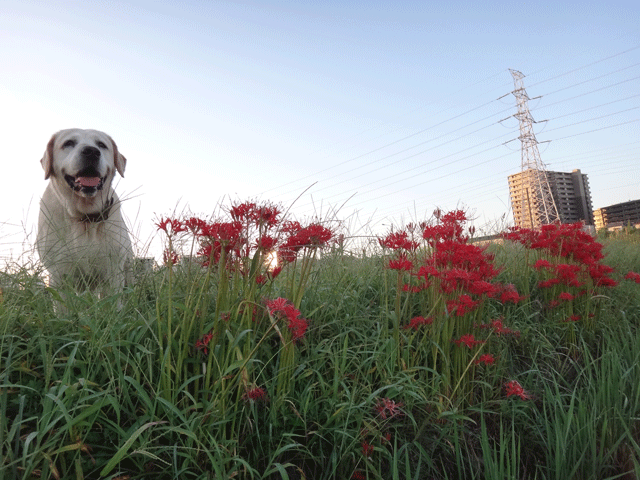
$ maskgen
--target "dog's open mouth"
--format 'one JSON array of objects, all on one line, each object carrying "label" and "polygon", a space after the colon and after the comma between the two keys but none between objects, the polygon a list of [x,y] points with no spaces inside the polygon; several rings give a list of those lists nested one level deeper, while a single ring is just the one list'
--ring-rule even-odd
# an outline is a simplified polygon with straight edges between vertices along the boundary
[{"label": "dog's open mouth", "polygon": [[102,177],[90,175],[79,175],[77,176],[65,175],[65,180],[74,191],[89,194],[101,190],[106,180],[106,177]]}]

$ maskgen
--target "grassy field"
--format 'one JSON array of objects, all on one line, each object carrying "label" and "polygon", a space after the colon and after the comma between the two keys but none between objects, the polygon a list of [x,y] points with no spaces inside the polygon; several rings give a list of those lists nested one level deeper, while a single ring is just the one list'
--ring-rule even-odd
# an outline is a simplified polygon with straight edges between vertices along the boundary
[{"label": "grassy field", "polygon": [[[509,240],[482,248],[469,241],[463,213],[440,214],[427,224],[398,230],[379,240],[376,253],[351,255],[346,241],[320,224],[301,225],[280,220],[279,211],[245,203],[234,207],[225,221],[210,223],[197,219],[158,222],[168,241],[164,265],[141,277],[123,293],[100,300],[88,293],[70,297],[60,309],[61,294],[44,287],[39,277],[24,268],[2,273],[0,308],[0,478],[7,479],[392,479],[640,479],[640,276],[640,235],[628,233],[595,241],[571,226],[556,226],[544,232],[512,232]],[[272,251],[278,251],[279,267],[274,267]],[[200,259],[180,262],[182,255]]]}]

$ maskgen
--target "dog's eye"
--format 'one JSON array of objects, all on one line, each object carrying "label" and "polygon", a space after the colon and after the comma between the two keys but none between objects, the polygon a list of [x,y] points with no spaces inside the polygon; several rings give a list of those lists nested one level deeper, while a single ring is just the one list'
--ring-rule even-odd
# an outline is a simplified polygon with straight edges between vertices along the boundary
[{"label": "dog's eye", "polygon": [[100,149],[108,149],[107,145],[101,141],[97,141],[96,144]]},{"label": "dog's eye", "polygon": [[72,148],[76,146],[76,141],[72,139],[68,139],[70,140],[65,141],[62,146],[63,150],[65,148]]}]

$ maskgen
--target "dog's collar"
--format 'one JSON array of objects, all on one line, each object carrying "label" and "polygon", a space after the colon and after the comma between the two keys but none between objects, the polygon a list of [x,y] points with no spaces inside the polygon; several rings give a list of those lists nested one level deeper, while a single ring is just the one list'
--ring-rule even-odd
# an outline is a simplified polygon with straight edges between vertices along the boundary
[{"label": "dog's collar", "polygon": [[112,207],[114,203],[114,199],[112,196],[105,204],[105,208],[101,211],[97,213],[85,214],[80,217],[80,221],[84,223],[99,223],[107,220],[109,216]]}]

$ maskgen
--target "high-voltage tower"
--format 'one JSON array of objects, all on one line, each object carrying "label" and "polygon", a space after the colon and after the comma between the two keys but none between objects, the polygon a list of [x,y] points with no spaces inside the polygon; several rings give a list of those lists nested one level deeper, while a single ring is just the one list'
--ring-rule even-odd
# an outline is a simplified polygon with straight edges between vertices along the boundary
[{"label": "high-voltage tower", "polygon": [[529,110],[528,103],[529,98],[524,87],[523,80],[524,76],[520,71],[509,69],[514,79],[515,89],[512,93],[516,97],[518,112],[514,117],[518,119],[520,127],[521,155],[521,173],[518,177],[520,182],[519,200],[511,201],[516,225],[528,228],[535,228],[545,224],[549,224],[560,219],[558,211],[550,184],[545,166],[540,157],[537,140],[533,128],[534,121]]}]

